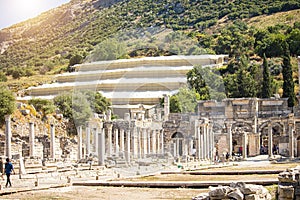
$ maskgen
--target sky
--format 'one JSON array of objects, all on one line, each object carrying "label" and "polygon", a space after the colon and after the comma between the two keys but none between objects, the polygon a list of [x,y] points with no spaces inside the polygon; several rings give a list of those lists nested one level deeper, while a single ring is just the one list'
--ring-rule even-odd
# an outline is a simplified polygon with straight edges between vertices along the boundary
[{"label": "sky", "polygon": [[30,18],[36,17],[38,15],[43,12],[59,6],[60,5],[68,2],[71,0],[0,0],[0,29],[2,29],[6,27],[8,27],[19,22],[24,21]]}]

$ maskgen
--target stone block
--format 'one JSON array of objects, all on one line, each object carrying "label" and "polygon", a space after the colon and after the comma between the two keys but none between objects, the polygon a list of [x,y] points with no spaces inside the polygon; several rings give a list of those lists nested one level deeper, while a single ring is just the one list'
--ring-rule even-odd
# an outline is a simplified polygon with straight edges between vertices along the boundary
[{"label": "stone block", "polygon": [[250,184],[245,184],[244,187],[241,188],[241,190],[244,195],[255,194],[262,194],[263,188],[263,186]]},{"label": "stone block", "polygon": [[228,196],[230,199],[241,200],[242,200],[244,199],[244,195],[243,194],[240,190],[236,188],[236,189],[229,193]]},{"label": "stone block", "polygon": [[260,199],[259,195],[255,194],[248,194],[250,195],[245,195],[244,199],[247,200],[260,200]]},{"label": "stone block", "polygon": [[192,198],[192,200],[209,200],[210,198],[209,199],[209,194],[207,193],[202,193],[197,196]]},{"label": "stone block", "polygon": [[283,186],[279,185],[278,190],[279,198],[292,199],[294,198],[294,188],[291,186]]},{"label": "stone block", "polygon": [[209,195],[211,198],[212,199],[222,199],[226,198],[228,193],[232,191],[232,189],[230,187],[226,186],[222,186],[220,187],[210,187],[210,190]]}]

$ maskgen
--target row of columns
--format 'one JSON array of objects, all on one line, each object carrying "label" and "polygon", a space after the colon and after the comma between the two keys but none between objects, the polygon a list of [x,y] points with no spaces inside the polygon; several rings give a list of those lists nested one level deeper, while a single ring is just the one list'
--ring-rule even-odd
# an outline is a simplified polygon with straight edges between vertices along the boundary
[{"label": "row of columns", "polygon": [[196,155],[199,161],[200,160],[213,160],[214,156],[214,149],[215,145],[214,138],[214,134],[212,128],[213,127],[209,124],[204,124],[197,126],[196,136],[197,140]]},{"label": "row of columns", "polygon": [[[5,156],[9,158],[13,157],[12,156],[11,151],[11,140],[12,136],[11,129],[11,117],[12,116],[9,115],[5,116],[6,125],[5,134],[6,141],[5,152]],[[35,155],[35,129],[34,124],[35,123],[31,122],[29,124],[29,156],[32,157]],[[50,127],[50,157],[51,159],[55,159],[55,128],[54,124],[51,124]]]},{"label": "row of columns", "polygon": [[[91,139],[91,129],[89,123],[86,129],[86,140],[85,144],[86,152],[88,155],[92,152],[91,149],[91,141],[94,145],[95,149],[95,154],[98,155],[99,163],[100,165],[104,164],[104,157],[112,157],[113,155],[120,156],[126,158],[127,162],[130,162],[130,158],[144,158],[150,154],[164,154],[164,137],[163,132],[156,130],[152,130],[148,128],[141,128],[135,127],[125,131],[124,129],[113,129],[113,124],[107,123],[105,128],[103,128],[103,124],[102,122],[97,125],[97,128],[93,129],[97,131],[93,131],[94,137],[92,142]],[[83,155],[83,141],[82,126],[77,128],[78,134],[78,160],[82,159]],[[107,137],[105,137],[105,130],[107,133]]]}]

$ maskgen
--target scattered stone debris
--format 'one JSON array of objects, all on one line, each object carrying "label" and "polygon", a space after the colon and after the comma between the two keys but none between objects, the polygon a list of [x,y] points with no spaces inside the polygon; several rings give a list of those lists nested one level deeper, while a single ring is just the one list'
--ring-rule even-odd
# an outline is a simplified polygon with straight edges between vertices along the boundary
[{"label": "scattered stone debris", "polygon": [[296,166],[298,167],[292,169],[288,169],[285,171],[280,173],[278,176],[279,183],[278,184],[278,200],[285,200],[300,199],[300,166]]},{"label": "scattered stone debris", "polygon": [[271,195],[266,188],[260,185],[248,184],[246,184],[242,182],[239,182],[235,183],[231,183],[230,186],[226,186],[212,187],[208,188],[210,189],[209,193],[203,193],[199,195],[196,197],[192,198],[192,200],[220,200],[227,199],[244,200],[242,199],[249,200],[270,200],[272,199]]}]

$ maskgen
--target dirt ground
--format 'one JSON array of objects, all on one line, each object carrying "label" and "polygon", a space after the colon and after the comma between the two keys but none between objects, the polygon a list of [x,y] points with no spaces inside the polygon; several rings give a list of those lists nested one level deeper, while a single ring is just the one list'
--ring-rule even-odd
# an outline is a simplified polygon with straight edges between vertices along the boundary
[{"label": "dirt ground", "polygon": [[121,200],[190,200],[194,197],[203,192],[208,191],[204,189],[188,189],[184,188],[174,189],[142,188],[108,187],[89,187],[73,186],[71,187],[60,188],[41,191],[35,191],[22,193],[18,193],[0,197],[1,200],[12,199],[16,200],[20,199],[25,200],[72,200],[76,199],[85,200]]}]

